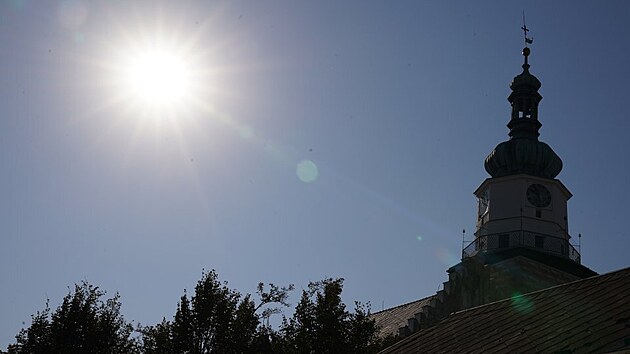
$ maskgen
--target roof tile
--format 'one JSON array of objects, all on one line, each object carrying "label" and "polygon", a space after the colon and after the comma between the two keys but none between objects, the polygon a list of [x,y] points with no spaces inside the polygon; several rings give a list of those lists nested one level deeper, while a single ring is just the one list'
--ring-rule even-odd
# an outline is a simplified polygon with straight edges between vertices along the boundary
[{"label": "roof tile", "polygon": [[465,310],[453,314],[434,326],[417,332],[386,349],[381,353],[436,353],[459,352],[477,353],[566,352],[576,353],[607,352],[630,348],[630,267],[614,272],[585,279]]}]

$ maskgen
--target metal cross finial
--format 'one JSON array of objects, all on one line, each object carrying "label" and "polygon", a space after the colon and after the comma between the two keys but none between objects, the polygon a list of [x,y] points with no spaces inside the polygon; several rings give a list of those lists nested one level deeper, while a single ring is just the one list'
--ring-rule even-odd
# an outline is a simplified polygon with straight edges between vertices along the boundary
[{"label": "metal cross finial", "polygon": [[523,25],[521,28],[524,32],[524,36],[525,44],[526,48],[528,44],[532,44],[533,42],[533,38],[526,37],[529,31],[529,30],[526,26],[525,22],[525,18],[524,9],[523,11]]}]

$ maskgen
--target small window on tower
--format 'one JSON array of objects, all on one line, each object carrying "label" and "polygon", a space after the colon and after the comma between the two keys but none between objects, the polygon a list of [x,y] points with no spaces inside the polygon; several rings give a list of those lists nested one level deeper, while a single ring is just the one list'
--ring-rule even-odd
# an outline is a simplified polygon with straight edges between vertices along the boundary
[{"label": "small window on tower", "polygon": [[540,218],[541,216],[541,210],[536,210],[536,217]]},{"label": "small window on tower", "polygon": [[535,247],[538,248],[544,248],[544,237],[542,236],[535,236]]},{"label": "small window on tower", "polygon": [[505,248],[509,247],[509,234],[503,234],[499,235],[499,248]]}]

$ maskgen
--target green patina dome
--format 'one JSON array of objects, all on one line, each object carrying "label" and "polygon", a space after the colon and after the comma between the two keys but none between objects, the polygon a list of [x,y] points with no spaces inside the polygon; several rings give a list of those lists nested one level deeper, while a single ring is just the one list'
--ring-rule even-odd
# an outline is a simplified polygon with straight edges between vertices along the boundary
[{"label": "green patina dome", "polygon": [[484,164],[486,171],[493,177],[500,177],[518,174],[525,174],[552,179],[556,177],[562,170],[562,161],[554,151],[545,143],[538,140],[538,130],[542,125],[538,120],[538,105],[542,98],[538,91],[541,86],[541,82],[529,72],[528,57],[531,51],[526,47],[523,51],[524,59],[523,72],[514,78],[510,86],[512,92],[508,98],[512,106],[512,117],[508,124],[510,140],[500,143],[487,157]]},{"label": "green patina dome", "polygon": [[489,154],[484,163],[486,171],[493,177],[500,177],[518,174],[527,174],[540,177],[552,179],[556,177],[562,170],[562,161],[558,155],[546,143],[531,139],[513,139],[501,143]]}]

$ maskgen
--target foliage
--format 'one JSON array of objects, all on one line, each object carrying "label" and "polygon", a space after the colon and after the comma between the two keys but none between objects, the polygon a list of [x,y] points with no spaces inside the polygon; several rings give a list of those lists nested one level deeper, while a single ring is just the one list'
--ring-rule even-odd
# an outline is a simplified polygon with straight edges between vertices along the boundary
[{"label": "foliage", "polygon": [[174,346],[172,332],[173,334],[172,324],[163,318],[162,322],[154,326],[140,328],[139,331],[142,335],[143,342],[142,345],[142,353],[149,354],[170,354],[174,352]]},{"label": "foliage", "polygon": [[328,279],[308,284],[291,318],[283,317],[282,325],[276,331],[270,324],[270,316],[281,313],[281,308],[290,306],[287,298],[294,287],[258,284],[256,302],[250,294],[242,294],[229,288],[225,282],[220,282],[216,273],[213,269],[208,272],[204,271],[191,297],[185,290],[178,303],[172,322],[163,317],[161,322],[152,326],[137,326],[138,338],[131,337],[134,329],[120,314],[121,303],[118,293],[112,299],[102,300],[105,292],[85,282],[75,286],[74,291],[65,296],[61,305],[52,313],[47,302],[44,310],[33,315],[31,325],[16,336],[16,343],[9,346],[7,354],[73,354],[77,353],[130,354],[141,353],[150,354],[267,353],[376,353],[383,343],[377,338],[375,321],[369,318],[369,307],[356,302],[354,312],[349,312],[342,301],[343,279]]},{"label": "foliage", "polygon": [[[271,338],[273,334],[268,325],[269,316],[279,312],[278,308],[267,306],[273,304],[287,305],[288,294],[294,286],[282,287],[270,284],[267,292],[263,283],[258,284],[257,292],[260,298],[257,306],[249,294],[243,296],[238,292],[227,287],[227,283],[221,283],[215,271],[203,272],[195,288],[195,293],[190,299],[186,293],[180,298],[174,318],[172,322],[164,320],[159,325],[141,328],[143,352],[152,354],[165,353],[186,353],[195,354],[218,353],[257,353],[271,348]],[[268,324],[262,324],[265,319]]]},{"label": "foliage", "polygon": [[60,353],[68,354],[91,353],[99,354],[122,353],[136,353],[137,346],[135,341],[131,336],[133,329],[130,323],[126,322],[120,312],[121,302],[118,294],[111,298],[104,301],[100,299],[107,293],[98,288],[85,282],[76,285],[73,293],[68,293],[64,298],[61,305],[51,314],[48,301],[44,310],[32,316],[32,322],[30,327],[21,330],[16,337],[16,343],[8,346],[8,354],[20,354],[25,353],[34,354],[45,353],[49,354]]},{"label": "foliage", "polygon": [[280,341],[281,352],[292,353],[367,353],[376,352],[380,348],[376,330],[376,323],[369,318],[369,307],[356,302],[354,313],[347,312],[345,304],[341,301],[341,294],[343,287],[343,279],[328,279],[323,281],[309,283],[308,290],[303,290],[301,299],[296,308],[294,315],[289,319],[284,318],[280,331],[282,335]]}]

